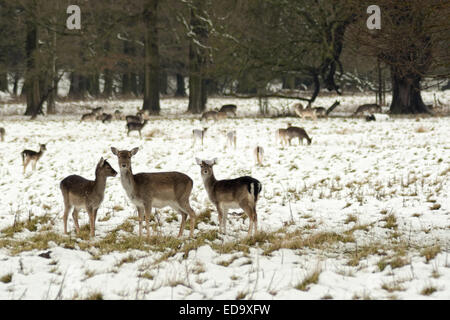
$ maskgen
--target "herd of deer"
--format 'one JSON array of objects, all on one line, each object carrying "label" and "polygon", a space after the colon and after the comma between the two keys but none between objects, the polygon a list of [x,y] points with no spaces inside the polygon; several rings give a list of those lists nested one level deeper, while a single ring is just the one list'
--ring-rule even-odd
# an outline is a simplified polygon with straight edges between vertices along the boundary
[{"label": "herd of deer", "polygon": [[[131,158],[139,151],[138,147],[131,150],[121,150],[111,147],[112,153],[117,156],[122,186],[131,202],[136,206],[139,218],[139,236],[142,236],[142,228],[144,217],[148,236],[150,235],[149,224],[152,208],[162,208],[168,206],[181,214],[182,218],[178,236],[182,235],[187,217],[190,217],[190,237],[193,237],[196,216],[189,202],[190,195],[193,188],[193,180],[186,174],[179,172],[164,172],[142,173],[132,174]],[[218,211],[220,231],[226,234],[227,213],[231,209],[242,209],[249,218],[248,236],[256,234],[257,230],[257,221],[256,204],[263,185],[256,178],[245,176],[233,179],[217,180],[214,175],[213,166],[217,164],[217,158],[210,160],[203,160],[196,158],[207,195]],[[95,236],[95,223],[98,209],[103,201],[107,177],[116,177],[117,173],[106,159],[101,158],[96,167],[94,181],[86,179],[78,175],[71,175],[61,180],[60,187],[64,202],[64,211],[63,220],[65,233],[67,233],[67,221],[71,209],[76,232],[79,233],[78,215],[79,209],[84,209],[89,214],[90,232],[91,237]],[[305,138],[309,145],[313,141],[306,132],[304,128],[293,126],[289,123],[287,128],[281,128],[276,131],[276,141],[282,145],[291,144],[292,139],[298,138],[300,145]],[[121,112],[117,110],[114,114],[114,118],[119,120],[126,119],[128,132],[135,130],[140,132],[147,122],[146,113],[139,113],[135,116],[122,117]],[[202,113],[201,120],[211,119],[216,121],[227,118],[229,115],[236,116],[237,107],[233,105],[225,105],[219,110]],[[47,149],[45,144],[40,144],[40,151],[23,150],[21,154],[23,163],[23,173],[30,162],[34,171],[37,163]],[[323,116],[325,108],[303,108],[301,104],[295,104],[294,109],[298,116],[302,118],[309,117],[316,119],[317,115]],[[110,121],[113,116],[101,112],[102,108],[95,108],[91,113],[83,115],[81,121],[94,120]],[[367,112],[372,113],[382,111],[378,105],[363,105],[358,108],[355,114]],[[260,145],[254,149],[254,155],[257,163],[262,165],[264,150]],[[236,131],[227,132],[227,145],[236,148]],[[194,129],[193,134],[194,143],[199,139],[203,142],[207,127],[202,130]],[[0,137],[3,142],[5,129],[0,127]]]}]

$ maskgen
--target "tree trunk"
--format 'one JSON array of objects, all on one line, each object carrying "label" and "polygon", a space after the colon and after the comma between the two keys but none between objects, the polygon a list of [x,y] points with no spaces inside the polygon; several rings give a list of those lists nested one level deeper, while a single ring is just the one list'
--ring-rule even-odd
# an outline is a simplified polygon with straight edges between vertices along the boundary
[{"label": "tree trunk", "polygon": [[159,83],[160,79],[159,42],[157,25],[158,11],[158,4],[159,0],[147,0],[143,15],[145,26],[145,36],[144,47],[145,55],[144,59],[145,61],[144,89],[143,110],[147,110],[152,114],[159,114],[160,110]]},{"label": "tree trunk", "polygon": [[39,73],[36,61],[37,57],[38,41],[38,29],[36,24],[30,16],[26,23],[26,77],[24,86],[26,87],[26,97],[27,105],[25,115],[35,116],[40,113],[42,113],[42,110],[40,110],[40,97],[41,99],[39,84]]},{"label": "tree trunk", "polygon": [[13,85],[13,92],[14,96],[17,96],[18,94],[20,75],[19,72],[15,72],[14,74]]},{"label": "tree trunk", "polygon": [[57,49],[56,45],[57,37],[56,32],[52,32],[52,43],[51,62],[51,66],[50,85],[53,89],[51,91],[48,96],[47,105],[47,114],[54,114],[56,113],[56,109],[55,102],[57,94],[57,90],[58,82],[56,74],[57,74],[56,65],[56,49]]},{"label": "tree trunk", "polygon": [[176,89],[175,96],[178,97],[185,97],[186,95],[185,84],[184,77],[180,74],[177,73],[176,76]]},{"label": "tree trunk", "polygon": [[391,71],[393,94],[390,108],[391,114],[407,114],[426,113],[430,113],[429,108],[424,103],[421,96],[421,90],[420,85],[421,77],[418,75],[409,75],[403,76],[398,73],[395,69],[391,67]]},{"label": "tree trunk", "polygon": [[106,97],[111,97],[113,93],[113,78],[111,70],[107,69],[105,69],[104,78],[104,85],[103,96]]},{"label": "tree trunk", "polygon": [[5,71],[1,71],[0,74],[0,91],[8,92],[8,85],[7,72]]},{"label": "tree trunk", "polygon": [[191,6],[190,11],[190,23],[195,39],[191,39],[189,43],[189,99],[188,112],[194,113],[196,114],[201,113],[206,109],[207,95],[207,82],[204,77],[204,73],[206,66],[206,54],[203,47],[199,46],[194,40],[204,45],[206,42],[208,34],[207,27],[202,19],[198,15],[201,11],[202,1],[197,1],[195,9]]}]

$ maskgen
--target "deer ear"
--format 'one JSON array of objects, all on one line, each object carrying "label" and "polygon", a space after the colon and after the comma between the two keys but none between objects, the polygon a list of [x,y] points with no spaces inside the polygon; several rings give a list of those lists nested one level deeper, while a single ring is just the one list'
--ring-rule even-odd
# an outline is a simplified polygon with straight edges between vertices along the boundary
[{"label": "deer ear", "polygon": [[111,150],[114,155],[117,155],[118,154],[118,150],[114,147],[111,147]]},{"label": "deer ear", "polygon": [[195,158],[197,164],[200,165],[202,164],[202,160],[198,158]]},{"label": "deer ear", "polygon": [[99,161],[97,166],[100,167],[102,167],[104,165],[104,161],[105,161],[102,156],[101,159]]},{"label": "deer ear", "polygon": [[214,165],[218,163],[218,158],[214,158],[212,161],[212,165]]},{"label": "deer ear", "polygon": [[139,148],[140,147],[135,147],[137,148],[133,148],[131,151],[131,155],[133,156],[138,152]]}]

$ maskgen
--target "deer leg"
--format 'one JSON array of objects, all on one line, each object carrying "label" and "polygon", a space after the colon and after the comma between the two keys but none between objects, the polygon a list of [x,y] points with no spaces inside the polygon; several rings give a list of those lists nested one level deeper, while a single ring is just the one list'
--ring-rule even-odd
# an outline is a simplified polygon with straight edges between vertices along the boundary
[{"label": "deer leg", "polygon": [[90,208],[86,211],[88,211],[90,227],[90,237],[94,237],[95,235],[95,219],[96,211],[97,209]]},{"label": "deer leg", "polygon": [[72,216],[73,218],[76,231],[77,234],[79,234],[80,230],[78,222],[78,208],[75,207],[72,213]]},{"label": "deer leg", "polygon": [[149,240],[150,236],[150,217],[152,209],[152,205],[151,203],[147,203],[149,204],[145,205],[145,217],[146,227],[147,237]]},{"label": "deer leg", "polygon": [[141,207],[137,207],[139,222],[139,237],[143,236],[142,235],[142,227],[143,213],[144,209]]},{"label": "deer leg", "polygon": [[219,224],[219,232],[223,232],[222,228],[223,226],[223,213],[222,209],[220,205],[217,205],[218,214]]},{"label": "deer leg", "polygon": [[240,205],[241,207],[247,215],[249,219],[249,223],[248,236],[252,235],[251,234],[251,231],[253,227],[253,221],[254,223],[253,216],[253,211],[251,206],[246,202],[241,202]]},{"label": "deer leg", "polygon": [[36,167],[37,160],[33,160],[32,165],[32,170],[35,171]]},{"label": "deer leg", "polygon": [[67,230],[67,223],[69,212],[71,208],[71,206],[67,203],[65,203],[64,213],[63,218],[64,229],[64,233],[66,234],[68,233]]},{"label": "deer leg", "polygon": [[[188,201],[181,209],[184,213],[185,215],[189,215],[190,223],[190,235],[189,235],[192,239],[193,235],[195,226],[196,217],[195,213],[189,203]],[[180,232],[182,232],[181,228],[180,227]],[[184,226],[183,227],[184,229]]]},{"label": "deer leg", "polygon": [[29,158],[27,158],[24,160],[23,167],[23,173],[27,172],[26,171],[26,168],[30,161]]},{"label": "deer leg", "polygon": [[178,237],[181,237],[182,236],[186,221],[187,215],[187,213],[183,211],[185,210],[180,209],[178,210],[182,216],[182,219],[178,235]]}]

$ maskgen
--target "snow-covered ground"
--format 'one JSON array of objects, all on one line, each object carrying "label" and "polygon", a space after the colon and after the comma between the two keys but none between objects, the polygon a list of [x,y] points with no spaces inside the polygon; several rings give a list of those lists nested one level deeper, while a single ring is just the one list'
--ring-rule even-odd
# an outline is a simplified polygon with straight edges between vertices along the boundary
[{"label": "snow-covered ground", "polygon": [[[339,117],[314,121],[295,118],[256,118],[257,100],[209,99],[208,107],[212,109],[226,103],[236,103],[239,109],[237,118],[203,125],[196,116],[182,114],[188,105],[186,99],[162,99],[162,116],[150,120],[140,140],[135,131],[127,137],[124,121],[80,123],[80,104],[89,107],[104,106],[108,113],[120,108],[126,114],[136,112],[142,101],[92,101],[58,104],[59,115],[28,121],[22,115],[25,105],[6,104],[1,108],[0,126],[6,129],[5,143],[0,141],[0,299],[84,299],[88,298],[125,299],[450,299],[450,160],[450,117],[398,117],[376,122],[366,122],[362,119]],[[58,183],[67,175],[77,174],[93,180],[95,167],[100,157],[105,157],[118,172],[117,158],[110,151],[111,145],[121,149],[141,148],[132,161],[134,172],[179,171],[186,173],[195,181],[190,203],[200,218],[192,240],[187,228],[182,239],[176,238],[181,219],[169,208],[158,210],[159,220],[152,221],[154,237],[148,242],[137,238],[138,229],[137,214],[122,188],[119,176],[108,179],[104,201],[98,213],[95,239],[88,239],[86,225],[79,238],[74,234],[73,219],[69,218],[70,236],[63,235],[62,211],[63,205]],[[227,236],[218,233],[217,214],[207,197],[194,157],[206,159],[219,158],[214,172],[218,179],[250,175],[262,181],[263,189],[257,208],[260,234],[253,239],[246,239],[248,220],[239,215],[229,215]],[[278,146],[275,141],[275,131],[289,123],[304,127],[313,140],[311,145]],[[39,143],[47,143],[47,150],[33,173],[30,167],[23,175],[20,153],[24,148],[38,150]],[[358,95],[339,97],[341,104],[335,113],[349,114],[360,104],[373,102],[373,97]],[[209,126],[203,148],[198,144],[192,147],[192,129]],[[228,130],[236,130],[238,138],[236,151],[225,148],[225,137]],[[258,145],[265,149],[264,166],[256,166],[252,150]],[[280,111],[293,103],[274,99],[269,102]],[[448,92],[437,92],[438,99],[448,108],[450,100]],[[330,106],[336,97],[319,98],[317,105]],[[425,103],[433,103],[434,93],[425,93]],[[88,225],[87,213],[81,212],[80,224]],[[50,251],[48,259],[39,255]]]}]

